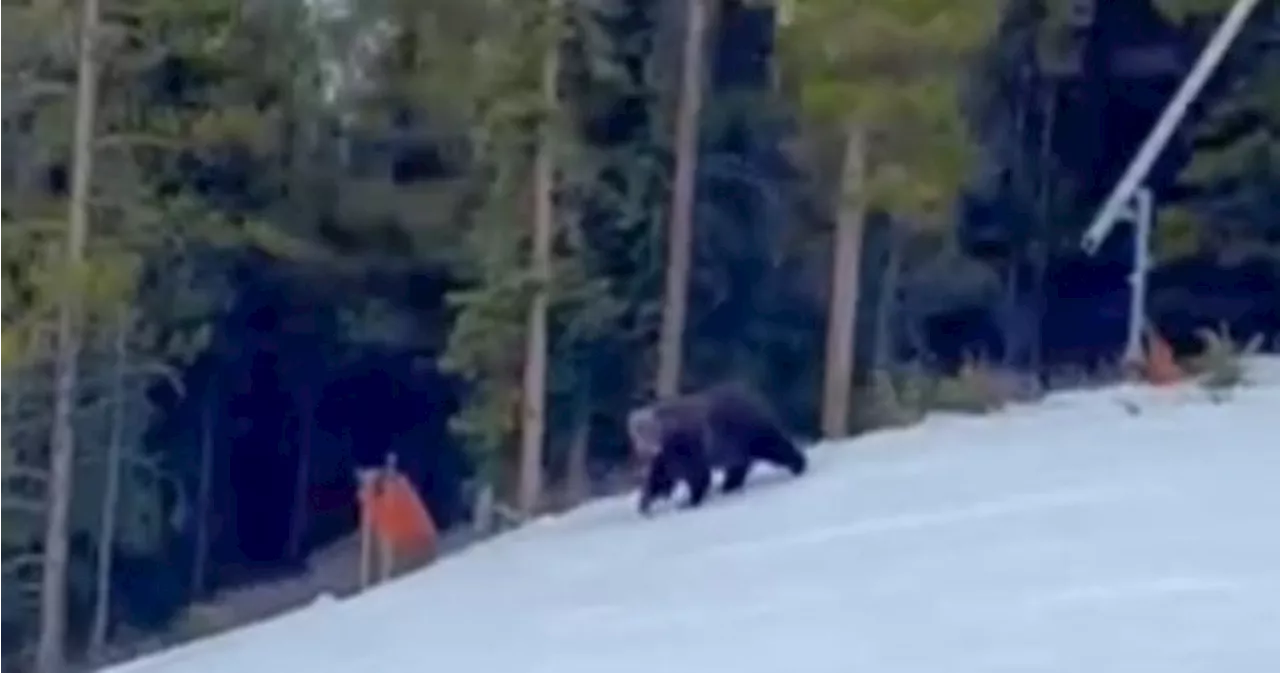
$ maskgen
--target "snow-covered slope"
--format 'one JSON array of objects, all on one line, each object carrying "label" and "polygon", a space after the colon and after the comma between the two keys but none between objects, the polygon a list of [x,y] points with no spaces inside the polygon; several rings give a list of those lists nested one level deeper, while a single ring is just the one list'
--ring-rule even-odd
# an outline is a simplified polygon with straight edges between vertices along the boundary
[{"label": "snow-covered slope", "polygon": [[1115,389],[1067,394],[988,418],[934,418],[919,427],[828,444],[815,450],[813,471],[799,480],[758,472],[742,496],[714,498],[703,510],[637,518],[630,498],[603,501],[492,541],[354,599],[317,604],[279,619],[116,668],[113,673],[595,673],[1042,672],[1085,673],[1280,673],[1280,362],[1260,361],[1255,369],[1258,384],[1215,406],[1198,390]]}]

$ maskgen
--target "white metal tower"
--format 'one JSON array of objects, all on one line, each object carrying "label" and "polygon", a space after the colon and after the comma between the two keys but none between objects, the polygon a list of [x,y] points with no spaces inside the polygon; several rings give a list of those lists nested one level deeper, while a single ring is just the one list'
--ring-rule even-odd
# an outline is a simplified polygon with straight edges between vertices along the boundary
[{"label": "white metal tower", "polygon": [[1083,238],[1082,245],[1087,253],[1095,255],[1119,221],[1128,220],[1134,225],[1134,265],[1130,279],[1133,296],[1130,306],[1129,327],[1125,356],[1125,361],[1132,362],[1142,359],[1142,333],[1145,322],[1146,276],[1149,259],[1149,241],[1155,209],[1150,191],[1142,185],[1159,155],[1169,143],[1175,131],[1237,37],[1260,0],[1237,0],[1160,116],[1124,173],[1098,212]]}]

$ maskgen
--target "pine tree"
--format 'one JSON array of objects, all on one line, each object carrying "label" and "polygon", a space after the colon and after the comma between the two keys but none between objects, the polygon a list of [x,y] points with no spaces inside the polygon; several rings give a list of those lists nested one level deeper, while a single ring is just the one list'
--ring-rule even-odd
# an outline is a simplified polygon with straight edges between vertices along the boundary
[{"label": "pine tree", "polygon": [[[59,673],[63,666],[66,624],[66,589],[69,546],[69,526],[76,439],[72,417],[77,389],[78,366],[81,344],[81,299],[76,288],[68,287],[59,303],[57,335],[58,340],[48,493],[50,499],[43,550],[40,632],[36,655],[36,670],[40,673]],[[87,0],[83,3],[78,45],[77,88],[73,134],[74,145],[71,162],[71,192],[64,268],[74,276],[83,264],[89,225],[98,77],[96,48],[99,28],[99,0]]]},{"label": "pine tree", "polygon": [[675,133],[676,164],[667,238],[668,253],[662,326],[659,341],[659,356],[656,392],[659,397],[671,397],[679,392],[688,301],[690,269],[692,258],[695,194],[699,157],[699,129],[705,76],[703,65],[710,11],[708,0],[687,0],[681,65],[680,87]]},{"label": "pine tree", "polygon": [[[33,558],[45,567],[39,575],[42,623],[36,663],[46,671],[60,668],[68,620],[67,605],[84,604],[92,592],[108,601],[109,559],[117,546],[148,554],[159,548],[166,525],[165,499],[181,500],[180,487],[141,447],[149,411],[148,392],[157,381],[172,377],[171,365],[201,346],[204,310],[197,296],[212,288],[193,262],[193,241],[218,233],[206,211],[161,190],[179,146],[169,108],[154,103],[145,73],[166,55],[185,48],[172,34],[166,43],[142,37],[158,6],[115,7],[86,1],[83,6],[40,3],[6,5],[6,15],[19,29],[6,35],[6,81],[16,85],[5,111],[5,149],[20,148],[5,170],[5,403],[5,583],[29,584]],[[99,579],[85,583],[93,556],[72,551],[65,542],[72,533],[96,540]],[[67,52],[67,30],[78,13],[82,20],[79,49]],[[139,329],[120,330],[116,317],[125,309],[142,315]],[[122,369],[113,344],[125,338],[129,365]],[[95,637],[106,632],[109,612],[94,625]],[[65,75],[79,70],[81,87],[70,87]],[[104,511],[116,517],[104,530]],[[34,525],[41,521],[45,534],[34,536]],[[53,333],[59,335],[57,350],[49,344]]]},{"label": "pine tree", "polygon": [[850,396],[852,385],[854,317],[859,295],[857,284],[865,215],[872,208],[911,218],[938,218],[963,177],[970,148],[959,111],[960,89],[967,57],[984,40],[998,13],[1001,2],[955,3],[938,0],[851,2],[840,0],[795,0],[779,9],[786,77],[799,93],[803,109],[822,127],[834,129],[843,149],[840,164],[841,186],[835,209],[836,221],[821,428],[826,437],[847,434]]},{"label": "pine tree", "polygon": [[[1280,206],[1280,54],[1268,29],[1280,20],[1280,6],[1263,2],[1227,55],[1212,85],[1217,91],[1206,93],[1211,102],[1201,118],[1189,121],[1193,158],[1178,179],[1192,196],[1162,210],[1157,236],[1157,248],[1164,258],[1207,251],[1231,257],[1263,255],[1280,260],[1280,229],[1274,214]],[[1158,5],[1170,18],[1188,27],[1200,19],[1209,19],[1209,25],[1215,25],[1233,4],[1224,0],[1161,0]]]},{"label": "pine tree", "polygon": [[483,480],[504,482],[526,515],[536,507],[542,488],[543,452],[549,440],[549,386],[562,375],[554,354],[561,348],[564,309],[587,296],[578,291],[577,247],[572,232],[579,174],[588,172],[576,134],[574,113],[564,96],[565,46],[591,20],[592,2],[526,3],[390,3],[377,11],[397,25],[372,67],[371,103],[380,96],[416,117],[418,128],[432,132],[428,145],[452,149],[448,178],[435,181],[441,204],[436,218],[405,223],[405,236],[423,249],[400,258],[405,268],[444,267],[458,283],[447,299],[455,315],[441,363],[467,383],[466,405],[451,422],[476,457]]}]

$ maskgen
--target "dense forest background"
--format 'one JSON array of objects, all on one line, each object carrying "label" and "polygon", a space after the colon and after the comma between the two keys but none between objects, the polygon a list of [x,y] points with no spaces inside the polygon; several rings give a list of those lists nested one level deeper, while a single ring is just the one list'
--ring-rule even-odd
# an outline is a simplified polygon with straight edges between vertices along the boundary
[{"label": "dense forest background", "polygon": [[[596,493],[628,460],[621,422],[628,408],[652,398],[670,306],[670,245],[683,189],[688,198],[688,308],[678,327],[676,381],[683,390],[734,377],[764,389],[790,427],[803,436],[830,434],[831,422],[871,428],[877,377],[912,370],[944,378],[972,359],[1046,385],[1110,368],[1124,347],[1130,244],[1118,234],[1093,258],[1079,252],[1078,238],[1230,3],[1223,0],[1021,0],[951,3],[946,30],[886,31],[940,5],[929,0],[759,2],[708,0],[699,19],[677,0],[371,0],[363,3],[249,0],[101,0],[92,58],[79,60],[82,1],[4,0],[3,253],[4,666],[29,660],[38,636],[49,505],[56,497],[48,467],[60,436],[75,447],[67,522],[68,650],[75,655],[167,627],[189,606],[241,586],[306,572],[312,552],[350,535],[356,524],[353,470],[394,452],[444,530],[462,526],[482,485],[530,511]],[[1159,207],[1149,319],[1182,353],[1197,349],[1196,329],[1225,325],[1236,336],[1280,336],[1280,7],[1264,1],[1149,179]],[[830,423],[821,408],[832,377],[829,320],[842,304],[852,317],[851,399]],[[86,136],[77,136],[77,89],[87,66],[98,84]],[[75,388],[59,387],[58,356],[67,323],[75,326]],[[682,56],[690,17],[707,25],[692,86]],[[539,404],[528,406],[530,335],[547,364]],[[531,503],[519,474],[530,441],[546,474]],[[67,260],[68,211],[89,225],[82,258]],[[846,197],[855,136],[863,181],[852,221]],[[70,295],[80,308],[71,324],[58,319]],[[522,428],[537,407],[539,433]],[[837,239],[857,220],[850,247]]]}]

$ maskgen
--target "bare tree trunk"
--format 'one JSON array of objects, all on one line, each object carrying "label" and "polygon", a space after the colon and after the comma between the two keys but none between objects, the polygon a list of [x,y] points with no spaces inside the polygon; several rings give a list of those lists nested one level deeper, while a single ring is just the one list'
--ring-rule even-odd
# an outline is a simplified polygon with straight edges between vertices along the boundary
[{"label": "bare tree trunk", "polygon": [[580,413],[568,450],[566,483],[569,493],[571,502],[576,504],[585,500],[589,496],[590,488],[587,466],[591,431],[591,418],[589,398],[585,398],[580,401]]},{"label": "bare tree trunk", "polygon": [[1051,84],[1047,93],[1046,110],[1041,131],[1040,150],[1040,175],[1037,214],[1039,232],[1032,238],[1031,255],[1032,259],[1031,282],[1031,314],[1029,366],[1032,373],[1040,374],[1043,364],[1043,327],[1045,303],[1045,280],[1049,258],[1052,253],[1052,242],[1054,238],[1050,230],[1052,214],[1054,185],[1051,163],[1053,155],[1053,142],[1059,99],[1056,85]]},{"label": "bare tree trunk", "polygon": [[[59,310],[54,412],[51,440],[51,462],[48,488],[49,506],[46,522],[41,597],[41,621],[36,656],[36,670],[40,673],[59,673],[64,665],[68,552],[68,523],[73,487],[75,440],[72,415],[76,400],[79,352],[81,348],[80,319],[82,300],[78,283],[72,281],[64,291]],[[74,123],[71,199],[68,217],[66,273],[78,280],[84,260],[89,221],[97,79],[95,47],[99,18],[99,0],[83,0],[79,40],[77,95]]]},{"label": "bare tree trunk", "polygon": [[204,595],[206,570],[209,551],[209,512],[211,503],[214,451],[213,434],[213,401],[205,400],[201,414],[200,456],[195,517],[195,535],[190,598],[191,602],[198,600]]},{"label": "bare tree trunk", "polygon": [[856,332],[855,318],[859,294],[860,265],[865,219],[864,188],[866,168],[866,133],[858,124],[850,124],[846,129],[844,158],[842,169],[840,197],[837,210],[831,293],[826,344],[824,385],[822,405],[821,426],[824,437],[840,437],[848,434],[849,413],[853,376],[853,360]]},{"label": "bare tree trunk", "polygon": [[301,392],[302,409],[299,415],[298,440],[298,463],[295,475],[291,522],[287,548],[288,559],[298,560],[302,554],[306,528],[309,520],[308,499],[310,488],[312,426],[314,421],[314,408],[312,396],[304,386]]},{"label": "bare tree trunk", "polygon": [[897,337],[893,325],[897,311],[899,282],[901,275],[903,234],[897,222],[891,222],[889,226],[887,260],[881,284],[876,314],[876,336],[874,361],[876,369],[882,372],[886,371],[892,366],[897,348]]},{"label": "bare tree trunk", "polygon": [[[997,323],[1002,343],[1002,358],[998,366],[1009,369],[1016,368],[1020,337],[1017,312],[1018,279],[1016,254],[1011,254],[1005,259],[1000,261],[995,268],[1002,292],[1001,298],[994,301],[994,316]],[[979,357],[986,361],[992,357],[985,346],[981,346]]]},{"label": "bare tree trunk", "polygon": [[129,309],[120,309],[115,342],[115,369],[112,387],[112,413],[106,467],[107,471],[97,549],[96,592],[89,644],[90,661],[100,661],[103,656],[109,630],[111,596],[111,579],[114,556],[115,535],[117,526],[121,459],[123,451],[126,400],[125,379],[128,362],[127,342],[130,329]]},{"label": "bare tree trunk", "polygon": [[472,506],[472,522],[473,532],[480,538],[487,536],[493,528],[494,522],[494,495],[492,485],[486,481],[482,481],[477,485],[474,495]]},{"label": "bare tree trunk", "polygon": [[708,22],[707,0],[687,0],[688,14],[681,69],[681,91],[676,120],[675,143],[676,162],[669,227],[667,234],[667,259],[661,331],[659,339],[658,368],[655,393],[661,398],[673,396],[679,392],[682,369],[683,341],[687,316],[690,268],[692,257],[693,224],[698,164],[699,121],[702,102],[704,41]]},{"label": "bare tree trunk", "polygon": [[[554,191],[555,187],[554,136],[550,119],[544,119],[533,170],[534,205],[532,268],[537,286],[529,308],[523,378],[522,410],[518,505],[523,516],[535,514],[542,489],[542,467],[545,421],[546,380],[549,354],[548,314],[551,273],[552,242],[554,234]],[[542,73],[543,101],[548,115],[555,110],[558,102],[559,41],[554,39],[544,54]],[[549,11],[559,12],[559,2],[552,0]]]}]

